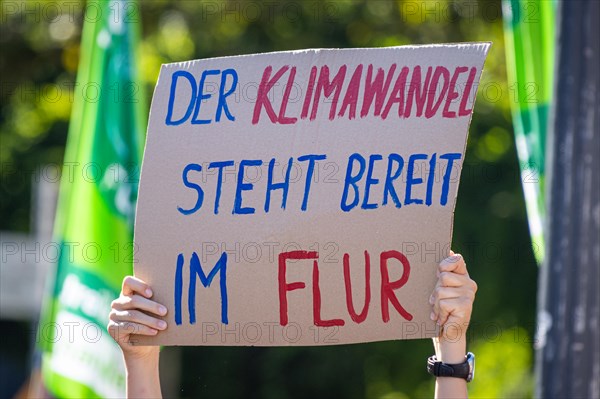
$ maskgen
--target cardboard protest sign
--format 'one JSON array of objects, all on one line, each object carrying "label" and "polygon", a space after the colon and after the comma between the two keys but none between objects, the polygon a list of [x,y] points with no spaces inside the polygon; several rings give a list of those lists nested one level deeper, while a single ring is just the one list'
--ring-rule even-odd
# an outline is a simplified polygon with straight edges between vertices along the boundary
[{"label": "cardboard protest sign", "polygon": [[321,345],[432,337],[438,332],[430,318],[429,296],[435,284],[437,264],[448,255],[458,184],[475,96],[489,43],[476,43],[367,49],[309,50],[208,59],[163,65],[153,97],[140,184],[135,233],[135,274],[153,286],[155,300],[168,306],[168,329],[153,337],[138,337],[141,344],[182,345]]}]

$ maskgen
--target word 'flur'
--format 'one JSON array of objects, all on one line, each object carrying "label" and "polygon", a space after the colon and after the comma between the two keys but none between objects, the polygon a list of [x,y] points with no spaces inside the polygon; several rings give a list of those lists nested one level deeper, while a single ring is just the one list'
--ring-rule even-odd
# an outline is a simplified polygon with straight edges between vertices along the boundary
[{"label": "word 'flur'", "polygon": [[[288,324],[288,292],[306,288],[305,282],[287,282],[286,278],[287,260],[313,260],[312,279],[313,321],[315,326],[323,327],[344,326],[346,321],[340,318],[332,319],[323,319],[321,313],[322,298],[319,282],[319,270],[318,261],[319,255],[317,251],[299,251],[282,252],[279,256],[279,270],[278,274],[279,286],[280,318],[280,323],[283,327]],[[381,299],[381,315],[383,322],[387,323],[390,319],[389,304],[391,303],[401,317],[409,321],[414,317],[401,305],[394,291],[402,287],[407,283],[410,273],[410,264],[405,255],[398,251],[392,250],[380,253]],[[350,276],[349,255],[344,253],[344,283],[346,294],[346,303],[349,315],[354,322],[358,324],[364,322],[368,314],[371,299],[370,272],[370,254],[365,250],[365,296],[363,308],[360,313],[356,313],[352,296],[352,288]],[[401,278],[395,281],[390,281],[388,264],[391,259],[399,261],[403,269]]]}]

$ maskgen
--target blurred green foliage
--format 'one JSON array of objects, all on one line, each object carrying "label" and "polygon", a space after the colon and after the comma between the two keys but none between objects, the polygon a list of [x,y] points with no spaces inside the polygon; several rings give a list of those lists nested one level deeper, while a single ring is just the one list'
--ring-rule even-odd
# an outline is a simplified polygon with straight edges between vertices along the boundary
[{"label": "blurred green foliage", "polygon": [[[454,250],[464,254],[479,288],[469,340],[478,357],[477,378],[471,388],[475,397],[530,396],[536,289],[537,272],[527,228],[518,163],[515,152],[509,106],[515,95],[507,88],[500,1],[492,1],[290,1],[280,2],[234,1],[169,1],[149,0],[130,10],[129,20],[141,20],[143,34],[138,56],[146,94],[151,95],[161,63],[199,58],[318,47],[366,47],[489,40],[494,43],[486,63],[472,122],[455,218]],[[1,48],[0,147],[1,179],[0,230],[29,230],[31,184],[36,168],[46,164],[61,165],[73,96],[81,95],[74,86],[85,2],[2,1],[0,19],[0,42]],[[250,397],[273,398],[336,397],[404,398],[433,396],[433,380],[425,371],[425,359],[434,351],[430,342],[424,340],[313,348],[185,348],[182,356],[181,397]]]},{"label": "blurred green foliage", "polygon": [[471,349],[476,353],[478,358],[476,370],[476,378],[473,382],[469,393],[471,398],[516,398],[531,397],[533,392],[533,381],[527,368],[532,363],[532,355],[529,345],[531,341],[527,331],[519,327],[508,330],[504,330],[501,335],[497,330],[489,329],[486,340],[478,340]]}]

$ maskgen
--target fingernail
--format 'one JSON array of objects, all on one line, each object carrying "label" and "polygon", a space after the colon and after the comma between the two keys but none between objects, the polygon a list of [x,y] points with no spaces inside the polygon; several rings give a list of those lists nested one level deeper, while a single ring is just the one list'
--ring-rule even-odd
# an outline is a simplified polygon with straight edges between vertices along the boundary
[{"label": "fingernail", "polygon": [[160,315],[164,315],[167,313],[167,309],[164,306],[160,305],[159,308],[159,313]]},{"label": "fingernail", "polygon": [[158,331],[154,329],[151,329],[151,333],[154,335],[158,333]]},{"label": "fingernail", "polygon": [[448,257],[443,260],[442,263],[453,263],[459,260],[460,259],[460,255],[456,254]]},{"label": "fingernail", "polygon": [[429,304],[433,304],[434,302],[433,296],[430,296],[429,299]]},{"label": "fingernail", "polygon": [[165,321],[161,320],[158,322],[158,326],[161,328],[166,328],[167,324]]},{"label": "fingernail", "polygon": [[145,291],[145,293],[148,297],[152,296],[152,290],[149,288],[148,287]]},{"label": "fingernail", "polygon": [[431,320],[435,320],[435,313],[433,312],[431,312],[430,317]]}]

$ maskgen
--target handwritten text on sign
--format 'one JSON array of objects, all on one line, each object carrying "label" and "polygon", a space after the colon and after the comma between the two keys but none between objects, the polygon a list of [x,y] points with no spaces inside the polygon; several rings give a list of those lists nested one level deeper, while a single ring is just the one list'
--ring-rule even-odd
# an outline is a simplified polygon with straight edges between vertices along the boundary
[{"label": "handwritten text on sign", "polygon": [[428,297],[435,283],[436,264],[448,254],[454,206],[470,117],[488,43],[351,50],[313,50],[211,59],[164,65],[153,97],[138,204],[135,237],[137,246],[135,273],[152,285],[157,300],[169,306],[168,329],[153,338],[140,337],[141,343],[208,345],[311,345],[431,337],[437,332],[429,317]]}]

